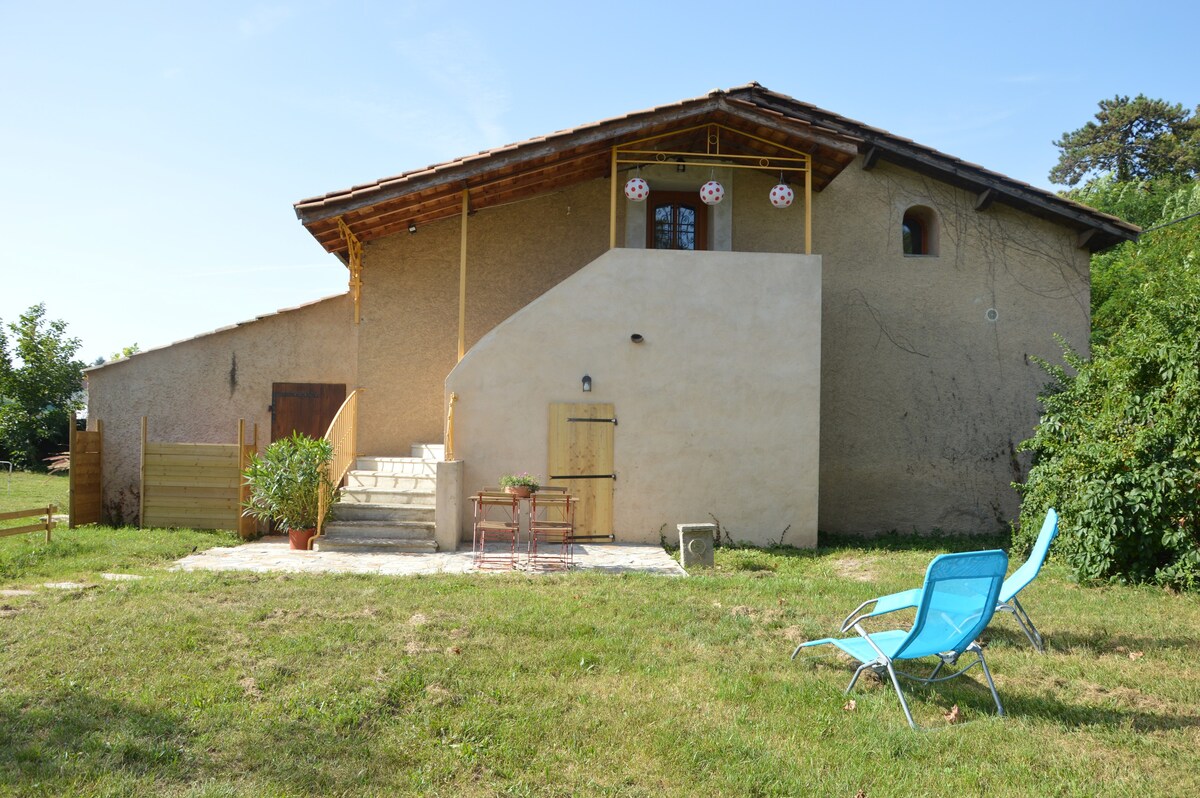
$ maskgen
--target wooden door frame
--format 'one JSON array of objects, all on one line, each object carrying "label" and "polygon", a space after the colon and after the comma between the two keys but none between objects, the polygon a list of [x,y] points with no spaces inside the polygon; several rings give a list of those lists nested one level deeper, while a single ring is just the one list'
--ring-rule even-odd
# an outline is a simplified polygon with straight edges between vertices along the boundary
[{"label": "wooden door frame", "polygon": [[693,251],[707,251],[709,247],[708,235],[710,208],[700,198],[697,192],[686,191],[652,190],[646,201],[646,249],[654,249],[654,209],[663,205],[665,200],[674,205],[695,206],[696,212],[695,239],[696,246]]}]

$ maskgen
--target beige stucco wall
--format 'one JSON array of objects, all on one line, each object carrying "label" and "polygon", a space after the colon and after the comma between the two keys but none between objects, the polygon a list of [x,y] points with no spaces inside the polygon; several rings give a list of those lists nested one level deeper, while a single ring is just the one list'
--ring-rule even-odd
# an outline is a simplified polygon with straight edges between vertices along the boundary
[{"label": "beige stucco wall", "polygon": [[[1076,247],[1074,232],[997,204],[982,212],[974,210],[974,196],[884,162],[866,172],[855,162],[813,201],[814,251],[824,256],[822,409],[821,528],[826,531],[863,533],[921,530],[991,531],[1016,515],[1019,497],[1008,485],[1020,477],[1024,459],[1013,451],[1031,433],[1039,415],[1035,395],[1048,379],[1032,358],[1058,359],[1055,333],[1086,352],[1090,324],[1088,253]],[[934,257],[903,256],[900,229],[904,209],[917,204],[932,207],[938,218],[940,255]]]},{"label": "beige stucco wall", "polygon": [[[656,542],[681,522],[709,522],[714,515],[733,538],[764,544],[786,533],[785,542],[808,547],[816,544],[820,406],[820,257],[714,252],[694,253],[617,249],[603,255],[500,325],[477,344],[446,380],[447,391],[457,393],[455,450],[464,461],[467,492],[496,482],[501,473],[526,470],[546,475],[550,402],[613,402],[619,423],[614,432],[614,530],[619,541]],[[593,391],[582,394],[580,380],[585,373],[593,378]],[[633,332],[645,336],[641,345],[630,342]]]},{"label": "beige stucco wall", "polygon": [[247,437],[256,423],[260,451],[270,440],[272,382],[308,382],[345,383],[350,391],[357,384],[356,333],[352,323],[352,304],[344,294],[147,352],[87,372],[90,422],[104,421],[103,461],[104,501],[109,509],[120,503],[126,520],[136,515],[137,503],[134,492],[139,484],[141,417],[148,416],[150,440],[173,442],[235,443],[239,418],[247,420]]},{"label": "beige stucco wall", "polygon": [[[997,204],[975,212],[975,196],[883,161],[869,172],[852,163],[813,203],[813,253],[822,256],[821,318],[820,529],[865,534],[895,529],[991,531],[1016,515],[1018,496],[1008,485],[1021,475],[1023,460],[1013,448],[1031,433],[1038,417],[1037,392],[1047,379],[1033,358],[1057,359],[1056,333],[1085,351],[1089,326],[1088,254],[1075,246],[1075,232]],[[362,326],[353,329],[345,297],[141,355],[91,373],[91,415],[106,422],[106,499],[136,480],[137,418],[149,412],[154,438],[231,441],[237,418],[259,421],[265,439],[271,381],[343,382],[362,386],[360,450],[367,454],[405,455],[412,443],[441,441],[445,416],[444,382],[457,362],[460,221],[454,218],[366,244]],[[605,253],[608,244],[609,184],[604,178],[473,215],[468,224],[467,347],[472,347],[499,324]],[[770,206],[766,195],[778,176],[729,169],[723,176],[729,196],[719,209],[734,253],[803,253],[803,200],[783,211]],[[915,204],[934,209],[940,247],[937,257],[904,257],[899,228],[904,210]],[[784,327],[792,320],[771,297],[716,293],[707,299],[762,323],[767,308]],[[567,346],[567,333],[546,336],[514,324],[505,333],[515,347],[535,350]],[[619,198],[617,225],[636,245],[644,240],[644,209]],[[692,428],[673,423],[659,448],[669,460],[688,448]],[[465,490],[489,483],[510,464],[474,466],[468,460]],[[623,305],[638,302],[638,283],[630,283],[619,302],[581,304],[625,320]],[[734,531],[754,540],[776,535],[778,528],[746,529],[716,513]],[[300,348],[314,328],[333,332],[313,355]],[[749,375],[744,385],[718,379],[713,390],[748,392],[757,379]],[[572,351],[590,345],[591,331],[573,328]],[[786,427],[793,415],[786,406],[774,412],[773,423]],[[228,380],[233,353],[238,357],[238,383],[232,390]],[[569,382],[566,398],[576,398],[580,371]],[[688,263],[703,264],[708,255],[678,254]],[[761,462],[777,454],[764,448]],[[545,419],[533,426],[544,436]],[[640,502],[625,494],[627,508]]]}]

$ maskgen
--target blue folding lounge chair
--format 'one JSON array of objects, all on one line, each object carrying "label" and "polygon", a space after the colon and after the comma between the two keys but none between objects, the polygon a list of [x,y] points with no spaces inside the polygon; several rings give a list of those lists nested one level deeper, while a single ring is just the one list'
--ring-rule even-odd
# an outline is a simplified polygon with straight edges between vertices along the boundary
[{"label": "blue folding lounge chair", "polygon": [[[1044,652],[1044,640],[1017,598],[1017,594],[1033,581],[1046,561],[1050,546],[1058,533],[1059,518],[1055,508],[1049,508],[1040,531],[1028,559],[1003,582],[998,598],[997,612],[1007,612],[1013,615],[1031,643],[1040,652]],[[921,592],[919,588],[877,598],[873,615],[879,615],[898,610],[916,607]]]},{"label": "blue folding lounge chair", "polygon": [[[910,727],[917,729],[899,682],[898,675],[923,683],[941,682],[954,678],[980,663],[1000,715],[1004,712],[982,650],[975,640],[990,621],[997,607],[998,597],[1007,567],[1007,555],[1001,550],[947,554],[935,558],[928,567],[923,587],[917,591],[916,614],[911,628],[869,633],[860,625],[864,619],[893,611],[893,607],[877,608],[882,599],[864,602],[842,623],[841,632],[853,629],[859,638],[828,638],[801,643],[792,653],[793,660],[801,648],[826,644],[834,645],[861,662],[845,692],[850,693],[863,671],[870,669],[881,676],[886,670],[896,690]],[[941,660],[928,677],[919,677],[896,669],[893,662],[904,659],[915,659],[937,655]],[[948,676],[937,677],[944,665],[955,665],[964,651],[976,654],[977,660]],[[878,605],[874,611],[862,612],[871,603]]]}]

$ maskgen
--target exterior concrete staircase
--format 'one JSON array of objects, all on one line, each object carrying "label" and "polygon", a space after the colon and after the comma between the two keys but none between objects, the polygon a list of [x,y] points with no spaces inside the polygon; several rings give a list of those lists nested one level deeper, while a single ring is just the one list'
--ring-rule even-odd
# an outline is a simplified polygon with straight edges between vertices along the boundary
[{"label": "exterior concrete staircase", "polygon": [[428,553],[438,551],[435,536],[436,470],[444,451],[443,445],[420,444],[412,446],[411,457],[360,457],[348,475],[339,501],[333,508],[332,520],[324,527],[325,534],[314,542],[313,550],[374,553]]}]

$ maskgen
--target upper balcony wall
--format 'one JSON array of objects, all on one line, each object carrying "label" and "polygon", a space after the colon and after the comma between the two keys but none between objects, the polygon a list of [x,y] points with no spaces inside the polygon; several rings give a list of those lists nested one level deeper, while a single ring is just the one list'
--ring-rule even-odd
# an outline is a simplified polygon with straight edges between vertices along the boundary
[{"label": "upper balcony wall", "polygon": [[[612,402],[616,407],[614,525],[618,541],[656,542],[681,522],[707,521],[715,515],[734,538],[762,544],[788,530],[785,541],[807,547],[816,542],[821,318],[820,257],[741,253],[691,253],[619,249],[609,251],[495,328],[473,347],[446,380],[447,392],[456,393],[455,454],[464,460],[466,493],[495,483],[501,473],[526,470],[545,476],[548,452],[548,406],[554,402]],[[581,378],[591,376],[593,391],[582,393]],[[644,337],[642,344],[630,341],[634,332]]]}]

